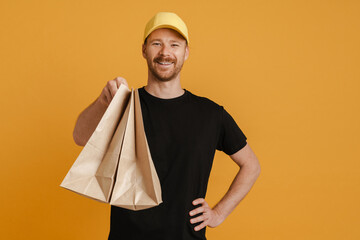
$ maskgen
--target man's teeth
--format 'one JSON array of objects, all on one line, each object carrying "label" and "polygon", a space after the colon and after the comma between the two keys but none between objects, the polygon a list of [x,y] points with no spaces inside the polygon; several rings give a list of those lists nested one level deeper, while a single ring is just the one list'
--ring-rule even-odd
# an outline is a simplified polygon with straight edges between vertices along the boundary
[{"label": "man's teeth", "polygon": [[159,64],[164,65],[169,65],[173,63],[169,62],[158,62]]}]

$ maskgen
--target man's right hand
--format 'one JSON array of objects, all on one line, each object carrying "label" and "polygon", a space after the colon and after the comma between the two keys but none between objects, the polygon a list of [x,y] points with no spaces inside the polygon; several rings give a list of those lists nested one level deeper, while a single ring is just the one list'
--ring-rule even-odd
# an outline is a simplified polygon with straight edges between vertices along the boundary
[{"label": "man's right hand", "polygon": [[108,81],[106,85],[103,89],[98,99],[100,103],[106,106],[108,106],[110,103],[116,92],[122,83],[128,87],[128,84],[124,77],[116,77],[115,79]]},{"label": "man's right hand", "polygon": [[96,128],[99,122],[102,117],[115,94],[122,83],[128,87],[128,85],[125,79],[121,77],[116,77],[115,79],[108,81],[106,85],[103,89],[99,97],[89,106],[85,110],[81,112],[78,118],[73,132],[73,136],[75,143],[81,146],[85,145]]}]

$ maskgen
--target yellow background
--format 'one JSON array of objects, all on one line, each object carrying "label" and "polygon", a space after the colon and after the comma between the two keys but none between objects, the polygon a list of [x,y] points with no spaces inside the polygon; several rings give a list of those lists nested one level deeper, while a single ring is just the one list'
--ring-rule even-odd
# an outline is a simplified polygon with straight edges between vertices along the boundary
[{"label": "yellow background", "polygon": [[[360,239],[360,156],[359,152],[360,28],[360,1],[341,0],[315,1],[296,0],[200,1],[62,0],[1,0],[0,5],[0,44],[1,162],[0,173],[1,205],[0,239],[107,239],[109,228],[110,206],[78,195],[58,186],[82,149],[72,141],[72,131],[78,114],[98,96],[106,82],[118,76],[124,76],[133,88],[145,86],[147,78],[147,65],[141,54],[141,39],[146,22],[158,11],[174,11],[188,24],[190,39],[190,56],[183,68],[182,86],[195,94],[208,97],[227,109],[247,136],[250,144],[260,160],[262,171],[254,187],[237,208],[219,227],[206,230],[209,239]],[[224,195],[238,168],[225,154],[217,152],[206,198],[212,206]]]}]

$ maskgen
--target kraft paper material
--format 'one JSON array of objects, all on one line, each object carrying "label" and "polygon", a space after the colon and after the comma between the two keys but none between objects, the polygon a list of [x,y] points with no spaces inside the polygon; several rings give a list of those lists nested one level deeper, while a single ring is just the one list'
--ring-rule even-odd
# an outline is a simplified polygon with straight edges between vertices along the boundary
[{"label": "kraft paper material", "polygon": [[138,90],[129,90],[125,85],[121,84],[110,104],[92,135],[65,177],[60,186],[87,197],[116,206],[133,210],[138,210],[150,208],[158,205],[162,202],[160,182],[157,175],[151,156],[144,129]]}]

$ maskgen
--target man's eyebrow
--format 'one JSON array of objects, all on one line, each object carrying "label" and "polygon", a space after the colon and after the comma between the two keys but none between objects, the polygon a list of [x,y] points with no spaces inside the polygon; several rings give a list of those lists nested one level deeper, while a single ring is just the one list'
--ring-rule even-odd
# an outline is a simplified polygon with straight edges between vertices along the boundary
[{"label": "man's eyebrow", "polygon": [[[149,42],[159,41],[162,42],[162,40],[160,39],[153,39]],[[170,42],[174,42],[181,43],[179,40],[170,40]]]},{"label": "man's eyebrow", "polygon": [[181,43],[181,41],[177,40],[171,40],[169,41],[174,42]]}]

